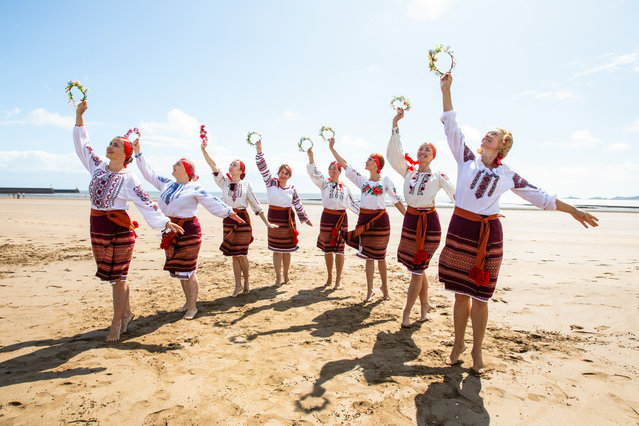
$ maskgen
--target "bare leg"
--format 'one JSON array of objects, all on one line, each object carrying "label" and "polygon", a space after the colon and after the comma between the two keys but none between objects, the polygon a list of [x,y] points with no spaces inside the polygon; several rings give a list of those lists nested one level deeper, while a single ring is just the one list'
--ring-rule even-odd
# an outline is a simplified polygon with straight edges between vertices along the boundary
[{"label": "bare leg", "polygon": [[470,313],[473,332],[473,347],[471,351],[473,362],[472,370],[481,375],[485,370],[485,366],[482,355],[482,345],[487,325],[488,311],[488,306],[487,302],[478,301],[473,299]]},{"label": "bare leg", "polygon": [[407,295],[407,299],[405,307],[403,313],[401,325],[403,327],[410,327],[410,312],[418,296],[421,296],[421,290],[423,281],[421,275],[411,274],[411,279],[408,290]]},{"label": "bare leg", "polygon": [[246,256],[239,256],[240,267],[244,278],[244,284],[243,293],[247,295],[250,291],[249,280],[249,264],[248,257]]},{"label": "bare leg", "polygon": [[119,341],[122,323],[122,319],[126,310],[126,300],[128,289],[128,284],[124,281],[118,280],[112,287],[114,313],[113,314],[112,323],[106,339],[107,342],[114,342]]},{"label": "bare leg", "polygon": [[335,256],[336,276],[335,285],[334,289],[340,289],[341,277],[344,265],[344,255],[340,254],[336,254]]},{"label": "bare leg", "polygon": [[196,303],[198,295],[199,288],[199,282],[196,273],[192,273],[194,274],[186,281],[186,286],[188,290],[187,301],[187,309],[183,318],[189,320],[193,319],[197,313]]},{"label": "bare leg", "polygon": [[464,341],[465,330],[470,313],[470,296],[455,294],[454,315],[454,325],[455,341],[448,360],[446,362],[447,364],[452,365],[459,363],[459,356],[465,351],[466,347]]},{"label": "bare leg", "polygon": [[288,274],[290,266],[291,260],[291,253],[283,253],[283,270],[284,284],[289,283],[289,278]]},{"label": "bare leg", "polygon": [[421,290],[419,294],[421,307],[420,317],[419,321],[426,321],[428,312],[430,311],[431,307],[428,301],[428,283],[427,276],[424,270],[422,281]]},{"label": "bare leg", "polygon": [[235,288],[233,294],[232,292],[232,297],[236,297],[241,291],[242,290],[241,277],[241,266],[240,262],[239,257],[235,256],[232,257],[233,265],[233,269],[235,281]]},{"label": "bare leg", "polygon": [[380,260],[382,261],[378,261],[378,268],[382,284],[381,283],[381,288],[384,300],[390,300],[390,297],[387,285],[387,265],[385,260]]},{"label": "bare leg", "polygon": [[326,283],[323,285],[326,287],[330,286],[332,282],[332,271],[334,260],[334,254],[329,252],[330,253],[325,253],[324,256],[327,272],[328,274]]},{"label": "bare leg", "polygon": [[126,287],[125,302],[124,315],[122,318],[121,329],[120,333],[122,334],[126,332],[128,328],[128,326],[135,316],[131,311],[130,306],[130,301],[129,297],[130,293],[130,288],[127,283]]},{"label": "bare leg", "polygon": [[[186,285],[187,281],[185,280],[180,280],[181,285],[183,290],[184,296],[185,294],[185,299],[188,300],[188,289]],[[182,307],[177,309],[177,312],[186,312],[187,308],[187,304],[185,301],[185,303]]]},{"label": "bare leg", "polygon": [[365,268],[366,268],[367,293],[367,296],[364,302],[368,302],[372,301],[374,293],[373,285],[373,281],[375,268],[375,261],[373,260],[367,259]]},{"label": "bare leg", "polygon": [[282,253],[274,252],[273,253],[273,263],[276,275],[276,278],[275,285],[279,285],[282,284],[281,278],[282,262],[282,257],[283,259]]}]

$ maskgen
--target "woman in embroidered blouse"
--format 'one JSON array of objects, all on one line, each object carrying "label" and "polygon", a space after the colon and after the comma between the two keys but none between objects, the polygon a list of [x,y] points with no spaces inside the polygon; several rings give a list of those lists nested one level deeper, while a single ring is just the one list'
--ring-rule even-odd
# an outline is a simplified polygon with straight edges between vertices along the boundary
[{"label": "woman in embroidered blouse", "polygon": [[447,364],[456,364],[465,349],[464,340],[465,329],[470,315],[473,330],[472,371],[481,374],[485,369],[482,354],[482,345],[488,317],[488,302],[494,291],[502,258],[502,231],[499,219],[499,197],[509,190],[538,207],[547,210],[559,210],[570,214],[586,228],[597,226],[597,218],[566,203],[530,184],[501,161],[508,153],[513,144],[512,133],[500,128],[489,131],[482,139],[478,157],[465,144],[464,136],[458,126],[452,104],[451,92],[452,76],[446,73],[441,80],[444,113],[441,116],[449,146],[458,164],[458,171],[455,210],[450,222],[445,245],[439,260],[439,276],[446,289],[455,293],[454,317],[455,341]]},{"label": "woman in embroidered blouse", "polygon": [[420,322],[426,321],[426,316],[430,308],[428,301],[428,282],[425,272],[434,253],[440,244],[441,236],[441,227],[438,214],[435,208],[435,197],[441,188],[447,193],[450,200],[454,201],[455,189],[447,176],[438,171],[433,172],[430,167],[431,162],[435,159],[436,149],[431,143],[425,142],[420,145],[417,154],[417,161],[413,160],[409,155],[404,153],[401,144],[398,122],[405,116],[403,108],[398,108],[397,113],[393,120],[392,134],[387,149],[387,157],[390,164],[404,179],[404,197],[408,206],[403,222],[401,239],[399,244],[397,253],[398,261],[404,265],[412,275],[407,294],[407,301],[403,313],[401,327],[410,327],[410,312],[419,294],[421,309]]},{"label": "woman in embroidered blouse", "polygon": [[384,300],[390,300],[387,282],[386,250],[390,236],[390,223],[388,214],[385,208],[385,195],[388,195],[391,201],[404,216],[405,209],[396,193],[394,185],[389,177],[380,175],[385,160],[380,154],[374,153],[369,156],[365,164],[365,168],[369,173],[369,178],[363,177],[337,153],[334,147],[335,141],[332,137],[329,141],[329,147],[337,162],[345,169],[346,176],[361,189],[360,211],[356,229],[347,233],[345,240],[348,245],[358,249],[357,256],[366,259],[367,296],[364,302],[371,302],[374,294],[373,281],[376,260],[381,280],[381,288]]},{"label": "woman in embroidered blouse", "polygon": [[179,279],[187,302],[176,311],[184,313],[183,319],[192,320],[197,313],[196,305],[199,288],[199,282],[197,276],[197,262],[202,240],[202,233],[200,224],[196,216],[199,203],[213,215],[224,218],[228,217],[240,223],[244,222],[230,207],[217,198],[210,195],[199,185],[194,182],[199,178],[195,173],[195,167],[193,163],[183,157],[173,165],[172,175],[175,180],[159,175],[151,169],[141,151],[139,139],[133,145],[136,160],[139,170],[145,179],[160,191],[159,206],[163,213],[170,217],[171,221],[183,227],[185,231],[182,235],[171,233],[164,236],[161,247],[165,249],[166,261],[163,269],[169,271],[171,277]]},{"label": "woman in embroidered blouse", "polygon": [[317,247],[321,249],[324,255],[328,275],[325,286],[330,286],[332,282],[332,274],[333,264],[335,264],[336,274],[334,289],[339,289],[344,262],[344,237],[348,229],[347,207],[359,215],[359,207],[355,202],[348,187],[339,180],[342,169],[338,162],[334,161],[329,165],[328,172],[329,177],[327,180],[318,169],[315,163],[312,148],[308,148],[307,153],[310,160],[306,170],[314,184],[321,189],[323,210],[320,222],[320,231],[317,241]]},{"label": "woman in embroidered blouse", "polygon": [[[201,146],[202,152],[207,163],[211,168],[216,184],[221,188],[224,202],[233,208],[236,213],[245,220],[243,225],[227,219],[224,220],[224,238],[219,250],[226,256],[232,256],[235,281],[235,287],[232,297],[236,297],[241,292],[247,295],[250,291],[249,276],[248,248],[253,239],[250,217],[247,209],[250,205],[255,214],[259,216],[268,228],[277,228],[277,226],[269,223],[263,211],[261,204],[255,195],[251,183],[243,180],[246,172],[245,164],[239,160],[235,160],[230,163],[229,172],[225,175],[218,169],[216,164],[206,150],[208,144],[205,140]],[[244,285],[242,289],[242,275],[244,279]]]},{"label": "woman in embroidered blouse", "polygon": [[[278,170],[278,177],[273,179],[262,151],[262,140],[256,142],[256,162],[267,188],[267,198],[269,206],[268,215],[268,222],[279,226],[277,228],[268,228],[268,249],[273,252],[273,262],[276,275],[276,285],[289,283],[288,273],[291,259],[291,253],[299,250],[295,219],[293,209],[297,212],[300,222],[312,226],[294,186],[286,186],[293,172],[287,164],[282,164]],[[283,271],[283,280],[281,280]]]},{"label": "woman in embroidered blouse", "polygon": [[135,242],[137,223],[132,221],[126,212],[128,200],[133,202],[152,229],[182,233],[183,229],[170,221],[144,191],[136,177],[127,171],[126,167],[132,160],[132,149],[130,141],[124,137],[115,137],[107,147],[106,156],[110,162],[103,161],[93,150],[90,144],[88,133],[84,126],[83,115],[89,105],[83,100],[76,109],[76,121],[73,133],[74,145],[78,156],[91,175],[89,190],[91,205],[90,226],[92,249],[97,266],[96,276],[105,281],[109,281],[112,285],[114,311],[111,326],[106,339],[109,343],[118,341],[122,332],[126,332],[129,324],[134,317],[130,307],[129,288],[127,276]]}]

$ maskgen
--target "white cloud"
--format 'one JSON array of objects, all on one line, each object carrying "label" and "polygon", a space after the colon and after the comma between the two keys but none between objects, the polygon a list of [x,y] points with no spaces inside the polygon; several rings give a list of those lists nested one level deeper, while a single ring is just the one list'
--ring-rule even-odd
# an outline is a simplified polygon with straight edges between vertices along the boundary
[{"label": "white cloud", "polygon": [[626,127],[626,131],[627,130],[634,133],[639,133],[639,117],[638,117],[628,126]]},{"label": "white cloud", "polygon": [[409,0],[406,6],[406,14],[412,19],[418,21],[434,21],[440,18],[452,8],[453,0]]},{"label": "white cloud", "polygon": [[14,108],[9,111],[2,111],[4,116],[0,122],[0,124],[7,125],[20,125],[43,126],[50,125],[68,129],[73,127],[75,120],[73,116],[63,116],[57,113],[47,111],[43,108],[38,108],[28,113],[26,117],[20,118],[21,112],[20,108]]},{"label": "white cloud", "polygon": [[607,146],[604,150],[605,151],[616,152],[625,151],[630,149],[629,145],[625,143],[618,143]]},{"label": "white cloud", "polygon": [[288,110],[285,110],[282,116],[282,118],[289,120],[295,120],[299,118],[300,118],[301,114],[299,112],[295,112],[287,109]]},{"label": "white cloud", "polygon": [[[628,54],[622,55],[613,56],[609,62],[605,64],[592,67],[583,71],[579,72],[575,74],[575,78],[603,71],[617,71],[623,68],[628,65],[633,64],[639,61],[639,52],[635,51]],[[635,72],[638,68],[634,68]]]},{"label": "white cloud", "polygon": [[29,151],[21,151],[14,150],[10,151],[0,151],[0,169],[17,171],[44,172],[87,173],[77,157],[77,153],[55,154],[39,150]]},{"label": "white cloud", "polygon": [[[168,112],[166,122],[141,122],[138,126],[142,134],[144,143],[153,146],[173,146],[192,147],[197,145],[200,140],[199,135],[200,121],[193,117],[178,109],[174,108]],[[209,143],[211,143],[211,136],[209,131]]]},{"label": "white cloud", "polygon": [[584,129],[575,131],[570,135],[569,142],[567,142],[567,145],[573,147],[587,147],[596,145],[602,142],[593,136],[588,129]]},{"label": "white cloud", "polygon": [[[364,148],[369,146],[369,145],[364,139],[360,138],[353,138],[353,137],[349,135],[345,135],[340,138],[340,145],[342,145],[350,147],[357,147]],[[337,143],[336,145],[336,150],[337,148]]]}]

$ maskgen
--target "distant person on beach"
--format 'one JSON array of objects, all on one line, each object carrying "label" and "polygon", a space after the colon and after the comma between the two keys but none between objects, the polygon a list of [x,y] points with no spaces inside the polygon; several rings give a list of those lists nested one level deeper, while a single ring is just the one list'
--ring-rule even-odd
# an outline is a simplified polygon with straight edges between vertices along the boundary
[{"label": "distant person on beach", "polygon": [[317,247],[323,252],[328,276],[325,284],[326,288],[332,284],[332,272],[334,263],[336,272],[334,289],[340,289],[341,276],[344,264],[344,250],[345,246],[344,237],[348,230],[348,219],[346,209],[352,210],[355,214],[359,214],[359,206],[354,200],[349,188],[339,180],[343,168],[334,160],[328,167],[328,179],[324,177],[315,164],[312,148],[308,148],[307,153],[310,162],[307,166],[307,172],[313,182],[321,191],[323,210],[320,221],[320,230],[317,241]]},{"label": "distant person on beach", "polygon": [[357,225],[355,230],[348,232],[345,238],[346,244],[358,250],[356,255],[366,260],[366,267],[367,295],[364,302],[372,302],[374,294],[373,283],[376,260],[381,280],[381,289],[384,300],[391,300],[387,284],[387,267],[385,258],[391,230],[389,216],[386,210],[385,197],[387,195],[396,208],[404,215],[405,209],[390,178],[386,176],[382,177],[380,173],[385,163],[384,157],[376,153],[370,154],[365,163],[365,169],[370,174],[367,178],[358,173],[335,149],[335,141],[332,137],[329,141],[329,147],[336,160],[345,170],[346,177],[359,187],[361,191],[360,208]]},{"label": "distant person on beach", "polygon": [[[248,209],[249,205],[256,215],[260,216],[267,228],[277,228],[278,226],[269,223],[261,205],[254,192],[250,182],[244,181],[246,170],[245,164],[239,160],[235,160],[230,163],[228,173],[224,174],[218,169],[216,164],[206,150],[208,143],[204,140],[201,147],[204,158],[211,169],[216,183],[222,190],[223,201],[232,208],[235,213],[244,220],[244,223],[239,223],[228,218],[223,219],[223,239],[220,249],[225,256],[231,256],[233,261],[233,269],[235,281],[235,288],[231,297],[235,297],[241,292],[246,295],[250,292],[248,250],[253,240],[252,225]],[[244,280],[242,287],[242,276]]]},{"label": "distant person on beach", "polygon": [[94,151],[89,142],[89,136],[82,117],[88,107],[86,101],[81,101],[76,111],[76,124],[73,131],[73,136],[76,152],[82,163],[91,174],[89,193],[91,201],[90,231],[93,254],[97,265],[96,276],[112,284],[114,313],[111,326],[106,339],[109,343],[118,341],[121,333],[125,333],[134,315],[131,311],[127,275],[135,243],[137,222],[132,221],[126,211],[129,201],[134,203],[152,229],[183,233],[183,229],[169,220],[159,209],[143,189],[136,177],[125,168],[132,162],[132,145],[126,137],[114,137],[107,147],[106,156],[110,161],[105,163]]},{"label": "distant person on beach", "polygon": [[262,150],[262,143],[260,139],[256,144],[256,163],[266,185],[269,208],[268,213],[268,222],[277,225],[277,228],[268,227],[268,249],[273,252],[273,263],[276,275],[275,285],[285,284],[289,282],[289,271],[291,259],[291,253],[298,250],[298,235],[293,208],[297,212],[300,222],[312,226],[311,222],[294,187],[287,185],[292,175],[292,171],[289,165],[283,163],[278,169],[277,178],[272,177]]},{"label": "distant person on beach", "polygon": [[141,150],[139,137],[133,144],[137,166],[145,179],[160,191],[158,204],[162,212],[168,216],[171,221],[184,229],[184,234],[170,233],[165,235],[162,240],[161,246],[165,251],[166,259],[163,270],[169,271],[171,277],[179,279],[187,302],[176,311],[184,313],[183,319],[190,320],[194,318],[197,313],[196,303],[199,289],[199,284],[197,276],[197,263],[202,241],[202,232],[200,224],[196,216],[198,205],[201,205],[212,214],[218,217],[228,218],[241,223],[245,223],[230,207],[217,198],[207,193],[205,189],[195,183],[198,179],[195,170],[195,165],[186,158],[179,159],[173,166],[172,175],[174,179],[158,175],[148,164]]},{"label": "distant person on beach", "polygon": [[586,228],[598,226],[596,217],[561,201],[529,183],[502,162],[512,147],[513,139],[509,131],[499,128],[489,131],[483,138],[477,156],[465,143],[465,139],[457,123],[451,95],[452,76],[448,73],[441,78],[441,87],[443,98],[443,113],[441,117],[449,146],[458,165],[458,173],[456,189],[455,209],[449,225],[445,246],[439,258],[439,279],[444,283],[446,290],[455,292],[454,317],[454,328],[455,340],[447,364],[456,365],[465,349],[464,336],[467,323],[470,315],[473,330],[472,371],[480,375],[485,369],[482,353],[482,345],[488,318],[488,300],[493,296],[503,255],[502,246],[503,238],[499,212],[499,197],[509,190],[541,209],[562,211],[570,214]]},{"label": "distant person on beach", "polygon": [[450,200],[454,202],[455,187],[446,175],[438,171],[432,171],[430,165],[436,156],[436,149],[432,143],[424,142],[418,147],[416,161],[403,151],[399,132],[398,123],[404,116],[404,109],[398,108],[392,123],[391,137],[387,149],[387,157],[390,164],[404,179],[403,195],[408,207],[403,221],[401,238],[397,253],[398,261],[406,267],[411,274],[406,303],[402,316],[401,327],[410,327],[410,312],[418,296],[420,300],[420,322],[426,321],[428,313],[431,307],[428,301],[428,283],[425,271],[441,240],[441,227],[439,217],[435,207],[435,197],[441,188],[446,192]]}]

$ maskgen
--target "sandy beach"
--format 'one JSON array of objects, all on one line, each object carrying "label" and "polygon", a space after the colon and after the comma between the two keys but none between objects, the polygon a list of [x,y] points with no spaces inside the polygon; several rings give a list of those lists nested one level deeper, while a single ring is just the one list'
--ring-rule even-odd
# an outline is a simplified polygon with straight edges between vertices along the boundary
[{"label": "sandy beach", "polygon": [[[252,293],[231,299],[234,284],[230,260],[220,255],[221,220],[199,209],[205,239],[200,253],[198,317],[186,322],[174,310],[184,302],[179,282],[161,270],[165,258],[157,237],[134,208],[129,211],[141,224],[130,272],[132,310],[137,316],[119,344],[104,344],[112,310],[110,285],[97,280],[89,242],[89,200],[41,198],[0,199],[0,360],[0,424],[72,423],[95,424],[530,424],[639,424],[639,213],[596,211],[601,227],[587,230],[565,213],[530,210],[504,210],[505,254],[497,289],[491,302],[484,356],[491,370],[481,377],[469,374],[470,353],[462,354],[462,365],[448,368],[444,363],[452,344],[452,297],[437,280],[437,253],[428,271],[432,309],[428,321],[403,330],[399,325],[410,275],[396,261],[395,253],[401,230],[401,214],[391,209],[392,233],[387,256],[392,300],[361,304],[365,296],[364,264],[348,248],[342,290],[326,290],[323,255],[315,247],[321,206],[307,206],[314,227],[300,227],[300,250],[292,256],[291,283],[276,288],[265,227],[255,219],[255,239],[250,252]],[[453,209],[439,208],[442,228],[446,229]],[[472,343],[469,325],[466,344]]]}]

